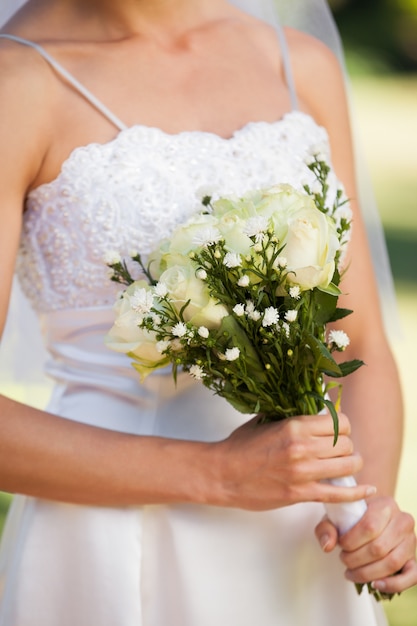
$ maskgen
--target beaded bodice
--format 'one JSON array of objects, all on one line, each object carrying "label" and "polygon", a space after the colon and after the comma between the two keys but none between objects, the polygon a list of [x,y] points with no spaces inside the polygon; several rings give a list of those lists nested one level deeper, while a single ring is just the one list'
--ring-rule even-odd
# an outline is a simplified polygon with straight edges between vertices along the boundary
[{"label": "beaded bodice", "polygon": [[[121,131],[114,140],[104,144],[91,144],[73,150],[56,179],[35,189],[28,195],[17,269],[22,288],[38,312],[113,304],[118,287],[109,280],[105,257],[111,250],[126,256],[133,249],[145,255],[153,249],[160,239],[168,237],[176,226],[201,207],[200,198],[209,190],[212,195],[240,195],[250,189],[261,188],[284,182],[299,188],[313,176],[304,162],[313,145],[320,145],[321,150],[328,151],[327,133],[308,114],[292,111],[276,122],[250,122],[228,140],[207,132],[187,132],[171,135],[157,129],[139,125]],[[336,178],[332,174],[331,183],[336,188]]]}]

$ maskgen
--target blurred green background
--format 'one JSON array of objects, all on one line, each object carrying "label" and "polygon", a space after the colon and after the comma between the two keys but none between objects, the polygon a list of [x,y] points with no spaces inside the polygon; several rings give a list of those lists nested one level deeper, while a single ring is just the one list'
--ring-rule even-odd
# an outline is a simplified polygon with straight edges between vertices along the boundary
[{"label": "blurred green background", "polygon": [[[401,507],[417,516],[417,410],[413,392],[415,387],[415,357],[417,348],[417,0],[332,0],[331,5],[345,45],[349,70],[352,80],[353,101],[358,119],[358,129],[369,166],[384,226],[397,292],[403,339],[392,339],[392,347],[398,363],[404,391],[406,410],[406,426],[404,448],[398,487],[398,499]],[[390,626],[417,626],[417,587],[388,603],[384,603]],[[11,496],[0,493],[0,533]]]}]

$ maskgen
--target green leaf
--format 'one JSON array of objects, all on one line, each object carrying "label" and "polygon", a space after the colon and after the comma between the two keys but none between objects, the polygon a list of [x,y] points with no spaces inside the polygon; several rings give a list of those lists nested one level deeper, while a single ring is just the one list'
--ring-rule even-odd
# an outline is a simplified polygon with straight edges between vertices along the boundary
[{"label": "green leaf", "polygon": [[339,433],[339,420],[338,415],[333,402],[329,399],[325,398],[319,394],[314,392],[308,392],[305,394],[315,398],[321,406],[326,405],[331,415],[333,422],[334,432],[334,436],[333,445],[336,445],[338,439]]},{"label": "green leaf", "polygon": [[331,283],[326,287],[318,287],[318,290],[328,294],[331,295],[338,296],[342,294],[342,293],[338,286],[333,283]]},{"label": "green leaf", "polygon": [[330,294],[326,292],[319,290],[315,290],[312,295],[314,299],[315,309],[314,320],[316,324],[325,324],[332,320],[336,310],[337,304],[337,298],[334,294]]},{"label": "green leaf", "polygon": [[257,380],[264,380],[265,376],[262,362],[250,339],[245,331],[234,317],[230,315],[223,318],[219,329],[217,333],[217,340],[223,347],[238,347],[244,355],[249,371],[252,372]]},{"label": "green leaf", "polygon": [[339,366],[342,372],[342,376],[346,376],[354,372],[358,369],[365,364],[363,361],[356,359],[353,360],[344,362],[344,363],[339,364]]},{"label": "green leaf", "polygon": [[334,405],[332,401],[328,399],[323,400],[329,411],[332,417],[334,429],[334,435],[333,446],[335,446],[337,442],[339,434],[339,419]]},{"label": "green leaf", "polygon": [[329,351],[323,343],[313,335],[310,333],[306,333],[306,342],[310,347],[316,360],[316,367],[322,372],[330,376],[337,377],[343,376],[341,369],[334,359]]},{"label": "green leaf", "polygon": [[338,320],[342,319],[353,313],[353,311],[349,309],[343,308],[336,308],[333,315],[332,316],[328,321],[330,322],[334,322]]}]

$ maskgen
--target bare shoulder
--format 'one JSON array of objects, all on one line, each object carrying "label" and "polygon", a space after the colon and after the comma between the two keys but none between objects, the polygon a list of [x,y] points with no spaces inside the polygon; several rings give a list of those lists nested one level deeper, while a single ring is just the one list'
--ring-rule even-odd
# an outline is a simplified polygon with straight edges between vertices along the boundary
[{"label": "bare shoulder", "polygon": [[18,158],[21,181],[29,185],[31,177],[35,175],[45,153],[48,139],[48,121],[50,110],[49,104],[51,91],[51,73],[45,62],[35,50],[10,40],[0,38],[0,131],[2,138],[0,149],[0,162],[2,166],[14,158]]},{"label": "bare shoulder", "polygon": [[294,73],[298,95],[307,110],[310,110],[319,122],[325,123],[329,108],[335,108],[335,104],[344,111],[345,107],[345,81],[339,60],[331,50],[321,41],[307,34],[287,27],[286,36],[290,52],[291,62]]},{"label": "bare shoulder", "polygon": [[299,70],[303,70],[307,73],[313,72],[314,74],[323,72],[328,73],[340,73],[340,64],[337,58],[330,48],[320,40],[304,32],[288,27],[285,30],[286,37],[291,53],[293,63]]}]

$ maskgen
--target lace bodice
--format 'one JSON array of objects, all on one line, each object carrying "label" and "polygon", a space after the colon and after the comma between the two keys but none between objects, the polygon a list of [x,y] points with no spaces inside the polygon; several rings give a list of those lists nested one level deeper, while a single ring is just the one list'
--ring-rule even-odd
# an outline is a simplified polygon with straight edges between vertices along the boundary
[{"label": "lace bodice", "polygon": [[[75,149],[64,163],[58,178],[32,191],[28,196],[18,261],[18,275],[24,291],[38,312],[113,304],[118,286],[109,280],[104,256],[113,250],[126,257],[132,249],[147,255],[163,237],[168,237],[175,227],[201,208],[200,199],[209,189],[212,195],[241,195],[250,189],[261,188],[284,182],[299,188],[313,176],[304,162],[312,147],[319,144],[325,152],[329,150],[326,132],[308,115],[294,110],[278,121],[272,123],[258,122],[248,123],[228,140],[207,132],[187,132],[171,135],[158,129],[138,125],[121,131],[114,140],[104,144],[91,144]],[[337,179],[332,174],[331,185],[336,189]]]}]

